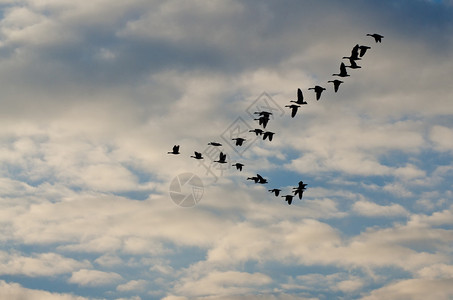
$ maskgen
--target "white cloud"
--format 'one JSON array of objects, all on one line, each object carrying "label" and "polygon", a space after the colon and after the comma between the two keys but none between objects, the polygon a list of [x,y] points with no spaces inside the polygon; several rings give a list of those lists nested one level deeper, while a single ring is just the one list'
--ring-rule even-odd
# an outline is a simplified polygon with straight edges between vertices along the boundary
[{"label": "white cloud", "polygon": [[42,290],[30,289],[24,287],[17,283],[9,283],[2,280],[0,282],[0,298],[4,299],[13,300],[33,299],[34,300],[88,300],[88,298],[73,295],[69,294],[58,293],[54,293]]},{"label": "white cloud", "polygon": [[119,281],[122,279],[122,276],[116,273],[112,272],[105,272],[96,270],[84,269],[80,270],[72,273],[71,277],[68,280],[68,282],[80,285],[81,286],[98,286],[109,285]]},{"label": "white cloud", "polygon": [[122,292],[127,291],[140,291],[144,289],[146,284],[146,281],[144,280],[132,280],[128,282],[117,286],[117,290]]},{"label": "white cloud", "polygon": [[381,205],[368,201],[362,200],[364,201],[358,201],[353,204],[352,209],[358,214],[370,217],[392,217],[408,215],[408,212],[401,205],[397,204],[385,205]]}]

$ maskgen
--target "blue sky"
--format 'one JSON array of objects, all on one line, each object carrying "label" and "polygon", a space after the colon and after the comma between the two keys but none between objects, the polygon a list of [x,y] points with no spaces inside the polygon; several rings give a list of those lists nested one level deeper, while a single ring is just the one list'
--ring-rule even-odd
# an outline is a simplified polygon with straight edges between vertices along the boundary
[{"label": "blue sky", "polygon": [[[448,299],[453,297],[453,192],[451,185],[453,178],[453,91],[450,84],[453,77],[453,7],[451,1],[208,1],[108,1],[0,0],[0,246],[0,299],[103,299],[132,300],[159,299],[172,300],[195,299]],[[193,208],[178,207],[172,200],[169,189],[173,178],[185,173],[197,174],[203,184],[203,196]],[[336,94],[329,82],[355,44],[371,46],[355,70],[351,70]],[[257,139],[248,129],[260,126],[249,115],[262,106],[270,106],[275,112],[266,129],[276,133],[272,142]],[[229,162],[244,162],[242,173],[227,163],[222,171],[209,159],[210,141],[221,141]],[[296,199],[289,207],[282,197],[275,197],[266,190],[280,187],[286,195],[301,179],[309,185],[302,200]],[[290,118],[289,104],[300,87],[308,104],[300,108],[295,118]],[[238,134],[247,138],[243,148],[226,145],[226,140]],[[317,102],[310,88],[317,84],[328,88]],[[245,179],[260,173],[270,181],[264,186]],[[190,157],[195,150],[205,154],[204,166]],[[167,155],[175,143],[181,146],[181,156]],[[365,34],[379,33],[385,36],[380,44]],[[191,186],[184,186],[181,194],[191,194]]]}]

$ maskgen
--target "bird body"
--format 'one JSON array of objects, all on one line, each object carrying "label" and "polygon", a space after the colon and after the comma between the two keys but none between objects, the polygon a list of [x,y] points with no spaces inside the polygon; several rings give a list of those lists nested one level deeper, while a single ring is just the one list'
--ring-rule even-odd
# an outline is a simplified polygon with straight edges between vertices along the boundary
[{"label": "bird body", "polygon": [[225,154],[222,152],[220,152],[219,156],[219,160],[213,162],[223,163],[226,163],[226,154]]},{"label": "bird body", "polygon": [[241,138],[234,138],[231,140],[235,140],[236,141],[235,145],[238,146],[242,146],[243,142],[247,139]]},{"label": "bird body", "polygon": [[191,158],[199,159],[203,159],[202,154],[198,152],[194,151],[194,153],[195,155],[190,157],[193,157]]},{"label": "bird body", "polygon": [[241,163],[236,163],[231,166],[235,166],[237,170],[242,171],[242,167],[245,165]]},{"label": "bird body", "polygon": [[266,140],[266,138],[269,138],[269,141],[272,141],[273,136],[275,133],[273,132],[268,131],[264,132],[263,136],[263,140]]},{"label": "bird body", "polygon": [[308,104],[305,100],[304,102],[303,94],[300,88],[299,87],[297,94],[297,100],[295,101],[293,100],[289,101],[300,105]]},{"label": "bird body", "polygon": [[371,48],[371,47],[363,45],[359,46],[360,51],[359,54],[360,57],[363,57],[367,50]]},{"label": "bird body", "polygon": [[252,129],[254,130],[249,130],[249,132],[255,132],[256,136],[261,135],[262,135],[264,131],[261,129]]},{"label": "bird body", "polygon": [[376,43],[379,43],[377,42],[381,43],[382,38],[383,38],[385,37],[379,34],[375,33],[373,34],[367,34],[367,36],[370,36],[374,38]]},{"label": "bird body", "polygon": [[337,92],[339,87],[341,83],[342,83],[344,82],[336,79],[334,80],[327,81],[329,82],[327,83],[332,82],[334,85],[334,92]]},{"label": "bird body", "polygon": [[264,129],[265,127],[266,129],[267,124],[269,120],[269,117],[265,115],[262,116],[261,115],[258,119],[254,119],[254,120],[258,120],[259,121],[259,125],[262,125]]},{"label": "bird body", "polygon": [[288,105],[284,106],[287,107],[291,108],[292,112],[291,110],[291,117],[294,118],[300,105],[297,105],[293,104],[292,105]]},{"label": "bird body", "polygon": [[362,67],[360,66],[358,66],[355,60],[351,59],[349,59],[350,63],[350,66],[346,66],[344,67],[348,67],[352,69],[357,69]]},{"label": "bird body", "polygon": [[268,192],[274,193],[276,197],[278,196],[281,190],[279,189],[272,189],[267,191],[270,191]]},{"label": "bird body", "polygon": [[310,90],[314,90],[316,94],[316,100],[319,100],[322,92],[325,90],[326,90],[326,89],[320,86],[316,85],[315,87],[311,88],[308,89]]},{"label": "bird body", "polygon": [[285,201],[287,201],[289,206],[290,205],[291,205],[293,197],[295,196],[293,195],[285,195],[280,197],[286,198],[285,199]]},{"label": "bird body", "polygon": [[340,73],[336,74],[332,74],[332,76],[347,77],[351,75],[347,74],[346,67],[344,63],[342,62],[340,65]]},{"label": "bird body", "polygon": [[208,144],[208,145],[217,146],[222,146],[222,144],[217,142],[211,142],[209,143]]},{"label": "bird body", "polygon": [[178,145],[174,145],[171,152],[168,152],[168,154],[176,154],[174,155],[180,154],[179,149],[180,146]]}]

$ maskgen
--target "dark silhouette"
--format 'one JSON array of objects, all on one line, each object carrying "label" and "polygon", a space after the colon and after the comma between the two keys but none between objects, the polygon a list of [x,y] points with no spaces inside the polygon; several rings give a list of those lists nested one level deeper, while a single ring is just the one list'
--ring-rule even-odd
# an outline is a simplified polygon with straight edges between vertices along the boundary
[{"label": "dark silhouette", "polygon": [[339,87],[341,83],[342,83],[344,82],[336,79],[334,80],[327,81],[329,82],[327,83],[332,82],[334,85],[334,92],[337,92]]},{"label": "dark silhouette", "polygon": [[203,159],[202,154],[198,152],[194,151],[195,156],[191,156],[192,158],[199,159]]},{"label": "dark silhouette", "polygon": [[308,104],[308,103],[304,101],[303,95],[301,90],[302,89],[298,88],[297,95],[297,101],[292,100],[289,102],[291,102],[301,105]]},{"label": "dark silhouette", "polygon": [[222,151],[219,155],[219,160],[213,162],[223,163],[226,163],[226,153],[225,155]]},{"label": "dark silhouette", "polygon": [[237,170],[242,171],[242,167],[245,165],[241,163],[237,163],[232,165],[233,166],[235,166]]},{"label": "dark silhouette", "polygon": [[291,117],[294,118],[296,114],[298,109],[301,106],[293,104],[292,105],[288,105],[284,106],[287,107],[291,108],[292,112],[291,110]]},{"label": "dark silhouette", "polygon": [[304,190],[300,189],[295,189],[293,192],[295,197],[297,194],[299,197],[299,199],[302,199],[302,197]]},{"label": "dark silhouette", "polygon": [[254,114],[258,114],[260,116],[264,116],[269,117],[271,117],[269,116],[273,114],[271,112],[261,111],[259,112],[254,112]]},{"label": "dark silhouette", "polygon": [[234,138],[231,140],[235,140],[236,141],[235,145],[238,146],[242,146],[243,142],[247,139],[241,138]]},{"label": "dark silhouette", "polygon": [[261,135],[262,135],[264,131],[260,129],[255,129],[253,130],[249,130],[249,132],[255,132],[256,136]]},{"label": "dark silhouette", "polygon": [[217,146],[222,146],[222,144],[217,142],[211,142],[209,143],[208,144],[208,145]]},{"label": "dark silhouette", "polygon": [[312,88],[308,88],[308,90],[314,90],[316,94],[316,100],[319,100],[322,92],[327,89],[317,85],[316,86]]},{"label": "dark silhouette", "polygon": [[176,154],[174,155],[180,154],[179,149],[180,146],[178,145],[174,145],[171,152],[168,152],[168,154]]},{"label": "dark silhouette", "polygon": [[349,59],[350,63],[350,66],[346,66],[344,67],[348,67],[352,69],[357,69],[362,67],[360,66],[358,66],[355,60],[351,59]]},{"label": "dark silhouette", "polygon": [[269,183],[266,181],[268,180],[264,178],[260,175],[258,173],[257,176],[252,177],[248,177],[247,180],[252,180],[256,183],[264,184]]},{"label": "dark silhouette", "polygon": [[278,196],[281,190],[279,189],[274,189],[270,190],[267,190],[270,192],[275,194],[275,196]]},{"label": "dark silhouette", "polygon": [[273,136],[275,133],[273,132],[268,131],[264,132],[263,136],[263,140],[266,140],[266,138],[269,138],[269,141],[272,141]]},{"label": "dark silhouette", "polygon": [[332,76],[346,77],[351,76],[347,74],[346,68],[344,63],[342,62],[340,65],[340,73],[336,74],[332,74]]},{"label": "dark silhouette", "polygon": [[371,47],[363,45],[359,46],[360,51],[359,56],[362,57],[363,57],[367,50],[371,48]]},{"label": "dark silhouette", "polygon": [[256,184],[259,180],[259,178],[255,176],[251,177],[248,177],[247,180],[253,180]]},{"label": "dark silhouette", "polygon": [[298,195],[300,200],[301,198],[302,200],[303,193],[306,189],[307,184],[304,184],[303,181],[300,181],[298,185],[298,187],[293,188],[293,192],[295,196]]},{"label": "dark silhouette", "polygon": [[285,201],[287,201],[289,206],[290,205],[291,205],[293,197],[295,196],[292,195],[287,195],[283,196],[280,196],[285,198]]},{"label": "dark silhouette", "polygon": [[359,55],[359,46],[357,43],[353,48],[351,52],[351,55],[348,57],[343,57],[343,59],[344,59],[348,58],[346,59],[356,60],[360,60]]},{"label": "dark silhouette", "polygon": [[259,125],[262,125],[264,129],[265,127],[266,129],[267,124],[269,120],[269,117],[265,115],[262,116],[261,115],[258,119],[254,119],[254,120],[258,120],[259,121]]},{"label": "dark silhouette", "polygon": [[379,43],[377,42],[381,43],[382,38],[383,38],[385,37],[379,34],[375,33],[373,34],[367,34],[365,35],[370,36],[374,38],[376,43]]}]

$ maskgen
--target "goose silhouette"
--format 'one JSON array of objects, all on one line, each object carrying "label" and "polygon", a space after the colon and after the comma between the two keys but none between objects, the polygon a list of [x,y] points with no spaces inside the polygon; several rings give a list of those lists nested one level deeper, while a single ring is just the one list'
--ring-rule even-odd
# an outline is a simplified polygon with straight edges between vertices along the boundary
[{"label": "goose silhouette", "polygon": [[335,80],[326,81],[329,83],[333,83],[334,85],[334,92],[337,92],[339,87],[342,82],[343,84],[343,81],[335,79]]},{"label": "goose silhouette", "polygon": [[379,43],[377,42],[381,43],[382,38],[383,38],[385,37],[379,34],[375,33],[373,34],[367,34],[365,35],[370,36],[374,38],[376,43]]},{"label": "goose silhouette", "polygon": [[327,89],[317,85],[316,86],[312,88],[308,88],[308,90],[314,90],[316,94],[316,100],[319,100],[322,92]]},{"label": "goose silhouette", "polygon": [[180,146],[178,145],[174,145],[171,152],[168,152],[168,154],[176,154],[174,155],[180,154],[179,149]]},{"label": "goose silhouette", "polygon": [[351,55],[348,57],[343,57],[343,59],[349,59],[356,60],[360,60],[359,55],[359,46],[357,43],[353,48],[351,52]]},{"label": "goose silhouette", "polygon": [[346,67],[344,63],[342,62],[340,65],[340,73],[336,74],[332,74],[332,76],[347,77],[351,75],[347,74]]},{"label": "goose silhouette", "polygon": [[304,189],[300,189],[298,188],[294,190],[293,189],[294,196],[298,195],[300,200],[301,198],[302,200],[302,194],[303,196]]},{"label": "goose silhouette", "polygon": [[231,140],[235,140],[236,141],[235,145],[238,146],[242,146],[244,141],[247,139],[241,138],[234,138]]},{"label": "goose silhouette", "polygon": [[270,191],[268,192],[274,193],[276,197],[278,196],[281,190],[279,189],[272,189],[267,191]]},{"label": "goose silhouette", "polygon": [[194,151],[194,153],[195,155],[190,157],[193,157],[191,158],[199,159],[203,159],[202,154],[198,152]]},{"label": "goose silhouette", "polygon": [[237,170],[242,171],[242,167],[245,165],[241,163],[236,163],[231,166],[235,166]]},{"label": "goose silhouette", "polygon": [[363,57],[367,50],[371,48],[371,47],[363,45],[359,46],[360,51],[359,56],[362,57]]},{"label": "goose silhouette", "polygon": [[217,142],[209,142],[208,145],[217,146],[222,146],[222,144]]},{"label": "goose silhouette", "polygon": [[280,197],[286,198],[285,199],[285,201],[287,201],[289,206],[290,205],[291,205],[293,197],[295,196],[293,195],[285,195]]},{"label": "goose silhouette", "polygon": [[346,66],[344,67],[348,67],[352,69],[357,69],[362,67],[360,66],[358,66],[355,60],[351,59],[349,59],[350,63],[350,66]]},{"label": "goose silhouette", "polygon": [[252,129],[254,130],[249,130],[249,132],[253,132],[257,135],[255,136],[262,135],[264,131],[261,129]]},{"label": "goose silhouette", "polygon": [[226,154],[225,154],[222,152],[220,152],[219,156],[219,160],[213,162],[223,163],[221,164],[226,163]]},{"label": "goose silhouette", "polygon": [[264,132],[263,136],[263,140],[266,140],[266,138],[269,138],[269,141],[272,141],[273,136],[275,133],[273,132],[268,131]]},{"label": "goose silhouette", "polygon": [[262,111],[258,111],[260,112],[254,112],[254,114],[258,114],[260,116],[264,116],[269,118],[270,116],[271,114],[272,116],[272,112]]},{"label": "goose silhouette", "polygon": [[265,115],[262,116],[261,115],[258,119],[254,119],[254,120],[258,120],[259,121],[259,125],[262,125],[264,129],[265,127],[266,129],[267,124],[269,120],[269,117]]},{"label": "goose silhouette", "polygon": [[293,104],[292,105],[288,105],[284,106],[287,107],[291,108],[292,112],[291,110],[291,117],[294,118],[300,105],[297,105]]},{"label": "goose silhouette", "polygon": [[297,95],[297,101],[292,100],[289,102],[291,102],[301,105],[308,104],[308,103],[304,101],[303,93],[302,92],[300,88],[298,88]]}]

